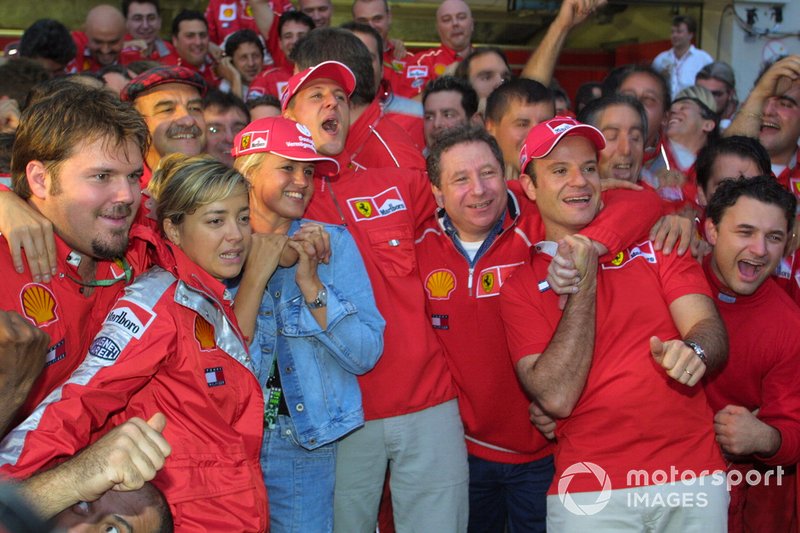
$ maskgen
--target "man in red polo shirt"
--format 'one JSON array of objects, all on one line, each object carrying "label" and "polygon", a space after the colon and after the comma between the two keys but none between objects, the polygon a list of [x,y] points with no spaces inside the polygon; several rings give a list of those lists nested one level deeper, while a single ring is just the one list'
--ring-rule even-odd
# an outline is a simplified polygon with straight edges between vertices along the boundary
[{"label": "man in red polo shirt", "polygon": [[[797,384],[800,380],[800,310],[769,276],[780,262],[793,227],[796,204],[795,198],[769,175],[723,181],[710,199],[705,229],[713,250],[704,262],[705,272],[715,295],[715,301],[730,337],[729,363],[717,372],[704,377],[709,404],[715,413],[714,426],[718,442],[731,461],[730,469],[741,474],[741,482],[732,486],[729,513],[729,531],[790,531],[796,523],[795,500],[795,474],[792,467],[800,460],[800,397],[797,393]],[[761,473],[757,481],[752,478],[751,470]]]},{"label": "man in red polo shirt", "polygon": [[[557,419],[556,480],[548,497],[548,530],[641,531],[645,526],[664,527],[668,522],[681,531],[726,531],[727,499],[725,483],[709,474],[725,469],[709,421],[712,415],[699,382],[707,368],[713,371],[726,361],[727,339],[701,269],[691,257],[661,254],[648,239],[619,252],[612,260],[600,262],[590,241],[577,233],[593,221],[601,209],[597,154],[606,144],[599,130],[570,119],[556,118],[533,127],[523,147],[521,184],[530,199],[535,200],[541,214],[547,242],[539,242],[529,264],[519,268],[501,291],[501,309],[511,353],[521,385],[544,411]],[[556,294],[541,289],[553,254],[572,258],[580,275],[577,292],[569,296],[562,312]],[[666,502],[676,498],[696,504],[673,508]],[[685,475],[692,475],[694,483],[679,483]],[[629,494],[637,494],[639,507],[632,505]],[[663,473],[668,484],[659,485]]]},{"label": "man in red polo shirt", "polygon": [[176,54],[171,55],[161,61],[164,65],[182,66],[200,74],[206,82],[208,87],[216,87],[220,81],[214,71],[214,61],[209,52],[209,42],[207,22],[199,11],[183,10],[172,21],[172,43],[176,50]]},{"label": "man in red polo shirt", "polygon": [[123,0],[122,5],[123,13],[126,19],[126,25],[130,39],[126,43],[120,55],[120,63],[125,64],[141,60],[149,60],[161,62],[167,58],[176,54],[174,47],[159,36],[162,22],[160,14],[160,6],[158,0]]}]

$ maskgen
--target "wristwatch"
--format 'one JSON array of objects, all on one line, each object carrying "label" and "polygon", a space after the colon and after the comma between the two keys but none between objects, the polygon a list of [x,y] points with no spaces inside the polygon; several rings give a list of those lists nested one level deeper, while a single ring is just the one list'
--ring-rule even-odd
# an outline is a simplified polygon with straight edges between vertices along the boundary
[{"label": "wristwatch", "polygon": [[317,309],[321,308],[326,307],[327,303],[327,292],[324,286],[318,292],[314,300],[310,302],[306,302],[307,306],[312,309]]},{"label": "wristwatch", "polygon": [[687,340],[682,341],[689,347],[693,350],[700,360],[706,365],[708,366],[707,357],[703,348],[693,341]]}]

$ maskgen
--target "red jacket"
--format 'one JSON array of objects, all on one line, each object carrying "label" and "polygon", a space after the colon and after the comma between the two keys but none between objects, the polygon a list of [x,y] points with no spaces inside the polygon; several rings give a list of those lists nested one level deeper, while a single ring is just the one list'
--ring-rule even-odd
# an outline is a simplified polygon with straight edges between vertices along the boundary
[{"label": "red jacket", "polygon": [[[0,308],[17,312],[50,336],[51,340],[44,369],[33,386],[26,402],[20,409],[18,419],[23,419],[54,389],[70,376],[82,361],[103,318],[123,291],[126,281],[124,264],[107,261],[97,261],[96,280],[120,280],[107,287],[94,287],[90,291],[76,281],[81,279],[76,266],[80,263],[80,256],[72,251],[56,234],[55,238],[58,264],[58,272],[49,283],[34,283],[27,267],[22,275],[14,269],[8,245],[4,237],[0,237],[0,276],[3,281],[0,285]],[[143,254],[136,255],[137,246],[132,246],[128,258],[132,272],[141,272],[146,263]]]},{"label": "red jacket", "polygon": [[8,435],[2,445],[3,473],[24,478],[57,460],[67,459],[99,436],[96,430],[118,424],[134,416],[148,419],[154,412],[164,412],[168,421],[164,434],[173,451],[153,482],[164,493],[170,505],[177,531],[265,531],[268,526],[268,505],[259,462],[263,425],[263,399],[261,388],[250,367],[250,358],[232,312],[229,297],[222,284],[194,264],[179,250],[154,240],[160,263],[166,268],[154,268],[137,278],[107,316],[79,369],[28,419]]},{"label": "red jacket", "polygon": [[415,230],[434,212],[435,205],[429,182],[423,172],[401,169],[367,169],[357,173],[347,168],[351,157],[345,151],[337,157],[343,172],[332,180],[315,178],[315,191],[305,217],[327,223],[346,224],[361,252],[373,289],[378,309],[386,321],[383,355],[373,370],[359,377],[366,420],[397,416],[422,410],[455,398],[456,394],[445,360],[442,348],[429,324],[425,309],[425,297],[418,269],[414,243]]},{"label": "red jacket", "polygon": [[406,60],[405,78],[402,82],[400,87],[395,88],[396,93],[402,96],[411,97],[421,94],[424,87],[427,82],[444,74],[447,67],[462,60],[464,56],[458,55],[456,51],[442,44],[440,47],[420,52],[412,57]]},{"label": "red jacket", "polygon": [[402,128],[384,114],[379,98],[375,98],[367,107],[356,121],[352,123],[347,137],[345,149],[351,156],[351,165],[357,170],[362,170],[366,168],[388,168],[425,169],[426,163],[420,148],[416,144]]},{"label": "red jacket", "polygon": [[74,59],[68,63],[65,69],[67,73],[77,73],[86,71],[95,72],[101,69],[102,65],[95,59],[88,47],[88,38],[85,33],[78,31],[71,32],[73,41],[76,46],[76,55]]},{"label": "red jacket", "polygon": [[271,67],[261,71],[253,80],[248,89],[247,100],[257,98],[266,95],[272,95],[279,99],[283,91],[292,75],[291,71],[280,67]]}]

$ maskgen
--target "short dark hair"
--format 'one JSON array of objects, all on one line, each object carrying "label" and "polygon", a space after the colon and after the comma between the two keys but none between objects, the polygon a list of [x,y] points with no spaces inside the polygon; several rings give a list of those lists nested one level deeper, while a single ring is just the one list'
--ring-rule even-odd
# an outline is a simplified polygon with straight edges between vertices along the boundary
[{"label": "short dark hair", "polygon": [[118,97],[104,88],[96,89],[60,78],[55,90],[30,103],[21,116],[12,153],[12,181],[15,192],[24,200],[32,195],[26,177],[26,165],[35,160],[45,162],[56,177],[60,163],[72,156],[75,148],[80,144],[106,138],[110,147],[124,147],[127,141],[133,141],[143,156],[148,152],[150,138],[148,129],[143,117],[130,103],[120,101]]},{"label": "short dark hair", "polygon": [[280,37],[284,25],[288,22],[297,22],[306,25],[309,29],[309,31],[314,29],[315,25],[312,18],[306,14],[300,11],[290,10],[292,11],[286,11],[280,15],[278,22],[278,36]]},{"label": "short dark hair", "polygon": [[208,23],[204,16],[201,12],[194,10],[183,9],[173,18],[171,29],[171,36],[176,37],[180,30],[180,24],[185,21],[198,20],[204,23],[204,24],[208,30]]},{"label": "short dark hair", "polygon": [[507,82],[499,86],[491,93],[487,99],[485,114],[486,119],[498,123],[507,112],[512,102],[520,101],[526,104],[549,103],[554,107],[554,96],[551,90],[539,82],[534,80],[523,78],[519,78]]},{"label": "short dark hair", "polygon": [[221,91],[215,88],[210,88],[207,92],[203,99],[203,105],[204,109],[214,106],[219,108],[224,112],[232,108],[236,108],[243,112],[249,124],[250,120],[250,114],[247,106],[242,99],[234,94]]},{"label": "short dark hair", "polygon": [[96,74],[102,78],[105,74],[110,73],[115,73],[121,75],[129,81],[132,79],[129,72],[128,68],[125,66],[117,64],[110,64],[112,65],[107,65],[98,70]]},{"label": "short dark hair", "polygon": [[503,153],[494,137],[487,132],[483,127],[468,123],[468,124],[443,131],[436,139],[431,148],[426,163],[428,175],[432,184],[438,188],[441,183],[441,159],[444,153],[454,146],[459,144],[481,142],[486,143],[490,148],[504,176],[505,169]]},{"label": "short dark hair", "polygon": [[643,133],[646,134],[648,125],[647,119],[647,115],[643,106],[636,98],[630,95],[616,94],[611,95],[592,100],[586,105],[578,115],[578,121],[598,127],[599,117],[608,107],[619,105],[625,105],[633,109],[639,116],[641,120]]},{"label": "short dark hair", "polygon": [[76,57],[76,47],[69,31],[61,22],[53,19],[39,19],[26,29],[21,38],[18,50],[20,57],[49,59],[60,65],[66,65]]},{"label": "short dark hair", "polygon": [[707,217],[713,222],[715,226],[719,224],[726,210],[737,202],[740,197],[745,196],[764,203],[778,206],[784,213],[787,223],[787,233],[791,233],[794,222],[797,202],[795,196],[780,185],[774,177],[765,175],[749,178],[745,177],[723,181],[709,200],[707,211]]},{"label": "short dark hair", "polygon": [[461,105],[468,119],[472,118],[474,114],[478,111],[478,97],[476,92],[466,80],[449,75],[445,75],[434,79],[428,82],[425,87],[422,94],[422,100],[423,106],[429,96],[433,93],[450,91],[461,93]]},{"label": "short dark hair", "polygon": [[265,47],[263,42],[257,33],[249,29],[242,29],[244,30],[239,30],[229,35],[224,42],[224,51],[225,55],[232,58],[235,52],[242,44],[251,43],[257,46],[263,55]]},{"label": "short dark hair", "polygon": [[271,106],[275,107],[280,110],[281,108],[281,104],[279,100],[276,96],[270,94],[266,94],[258,97],[248,99],[246,103],[247,110],[252,110],[256,107],[263,105]]},{"label": "short dark hair", "polygon": [[150,69],[162,66],[162,64],[156,61],[150,60],[137,60],[139,61],[134,61],[126,65],[128,71],[133,73],[134,75],[138,75]]},{"label": "short dark hair", "polygon": [[123,0],[121,5],[123,14],[127,20],[130,6],[133,3],[138,3],[149,4],[153,5],[156,9],[157,15],[158,13],[160,17],[160,7],[159,0]]},{"label": "short dark hair", "polygon": [[360,33],[372,36],[376,43],[380,63],[383,64],[383,56],[384,44],[383,39],[378,31],[368,24],[352,21],[341,24],[341,28],[345,29],[354,33]]},{"label": "short dark hair", "polygon": [[462,79],[469,80],[469,70],[471,62],[475,59],[484,55],[491,54],[495,54],[501,58],[510,72],[511,70],[508,60],[504,52],[499,47],[491,46],[488,46],[475,49],[466,56],[458,65],[455,71],[455,76]]},{"label": "short dark hair", "polygon": [[697,23],[695,19],[690,15],[686,14],[687,15],[677,15],[673,17],[672,22],[672,27],[678,26],[681,24],[685,24],[689,33],[695,34],[697,29]]},{"label": "short dark hair", "polygon": [[154,506],[159,516],[159,529],[155,533],[174,533],[174,522],[168,502],[163,492],[150,482],[146,482],[142,488],[144,494],[147,499],[148,503]]},{"label": "short dark hair", "polygon": [[664,111],[668,111],[671,105],[672,101],[670,86],[668,81],[664,76],[649,65],[631,65],[621,72],[617,85],[616,90],[618,93],[620,87],[628,77],[634,74],[641,73],[647,74],[656,79],[664,97]]},{"label": "short dark hair", "polygon": [[32,59],[24,58],[18,58],[4,62],[0,67],[0,96],[7,96],[12,99],[16,100],[21,108],[25,102],[28,94],[34,86],[50,79],[49,73],[38,63]]},{"label": "short dark hair", "polygon": [[364,43],[350,31],[340,28],[318,28],[313,31],[297,42],[291,53],[291,59],[300,71],[329,60],[339,61],[347,66],[355,74],[356,86],[351,98],[351,102],[356,105],[363,105],[371,103],[375,98],[377,90],[374,75],[371,56]]},{"label": "short dark hair", "polygon": [[752,160],[758,166],[760,174],[767,175],[772,174],[769,154],[757,138],[736,135],[728,137],[723,137],[703,147],[698,154],[695,167],[698,186],[705,192],[710,178],[713,166],[717,158],[723,155],[734,155]]}]

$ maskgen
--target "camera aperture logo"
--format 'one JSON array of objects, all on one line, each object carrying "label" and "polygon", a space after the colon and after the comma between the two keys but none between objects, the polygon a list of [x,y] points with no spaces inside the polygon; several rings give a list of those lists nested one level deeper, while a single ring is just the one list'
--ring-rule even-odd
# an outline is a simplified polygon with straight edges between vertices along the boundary
[{"label": "camera aperture logo", "polygon": [[[589,462],[581,462],[570,465],[564,472],[559,479],[558,486],[558,495],[561,502],[568,511],[575,515],[588,516],[595,515],[605,508],[611,497],[611,492],[612,488],[610,479],[604,469],[596,464]],[[590,504],[580,504],[576,503],[568,491],[570,483],[575,475],[592,473],[597,480],[600,487],[600,492],[595,502]]]}]

